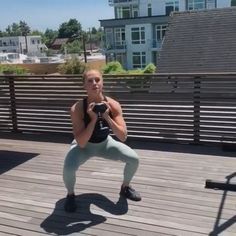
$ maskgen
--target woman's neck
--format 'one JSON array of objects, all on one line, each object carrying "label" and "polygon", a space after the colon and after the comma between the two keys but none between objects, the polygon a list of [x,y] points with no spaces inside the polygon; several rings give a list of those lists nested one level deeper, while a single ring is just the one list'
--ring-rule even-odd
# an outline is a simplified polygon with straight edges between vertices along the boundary
[{"label": "woman's neck", "polygon": [[94,94],[88,95],[87,99],[89,104],[90,103],[95,102],[95,103],[99,103],[105,100],[105,96],[101,93],[102,94],[98,94],[92,95]]}]

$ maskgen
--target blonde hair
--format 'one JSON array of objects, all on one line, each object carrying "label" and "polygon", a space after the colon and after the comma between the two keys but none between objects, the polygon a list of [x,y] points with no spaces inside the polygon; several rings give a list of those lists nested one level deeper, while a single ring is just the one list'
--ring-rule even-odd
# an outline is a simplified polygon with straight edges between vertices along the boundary
[{"label": "blonde hair", "polygon": [[84,72],[82,76],[83,82],[84,82],[87,77],[87,74],[90,72],[95,71],[93,72],[98,72],[101,76],[101,78],[103,74],[102,73],[102,72],[96,69],[89,69],[85,71]]}]

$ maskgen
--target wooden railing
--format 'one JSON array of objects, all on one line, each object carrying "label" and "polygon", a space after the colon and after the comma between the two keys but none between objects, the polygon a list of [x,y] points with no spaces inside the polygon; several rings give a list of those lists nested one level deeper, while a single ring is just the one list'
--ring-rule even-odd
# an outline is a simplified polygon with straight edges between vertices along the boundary
[{"label": "wooden railing", "polygon": [[[168,74],[142,75],[138,76],[130,75],[114,76],[108,75],[104,75],[104,87],[107,95],[119,100],[122,106],[125,119],[128,127],[129,137],[134,137],[142,139],[151,139],[170,142],[199,143],[205,142],[218,143],[232,143],[236,142],[236,73],[218,73],[216,74]],[[86,95],[83,89],[81,76],[55,76],[50,75],[34,76],[24,76],[2,75],[0,78],[0,131],[28,132],[38,132],[71,133],[71,123],[69,113],[69,109],[72,104]]]}]

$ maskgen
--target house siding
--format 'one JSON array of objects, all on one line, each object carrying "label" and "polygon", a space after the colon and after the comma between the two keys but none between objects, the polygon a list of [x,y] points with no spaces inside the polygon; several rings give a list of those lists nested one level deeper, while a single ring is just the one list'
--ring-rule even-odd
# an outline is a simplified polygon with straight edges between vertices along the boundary
[{"label": "house siding", "polygon": [[162,73],[182,73],[189,72],[193,73],[198,72],[235,72],[236,66],[236,7],[232,7],[230,8],[218,9],[192,12],[178,13],[173,14],[170,21],[169,28],[162,46],[162,48],[158,62],[158,71]]},{"label": "house siding", "polygon": [[[20,53],[24,54],[26,51],[26,46],[25,37],[23,36],[11,36],[7,37],[0,37],[0,52],[13,52]],[[44,49],[46,49],[46,45],[42,43],[41,36],[35,36],[27,36],[27,41],[28,55],[34,55],[32,56],[42,55],[43,48]]]},{"label": "house siding", "polygon": [[[109,43],[115,43],[114,28],[121,27],[125,28],[125,43],[126,47],[122,50],[113,48],[106,48],[107,43],[105,39],[104,48],[107,60],[107,61],[116,60],[116,55],[122,53],[125,58],[123,65],[125,69],[133,69],[132,60],[132,56],[131,56],[134,51],[146,51],[146,64],[152,63],[156,63],[157,59],[155,55],[159,54],[161,47],[161,43],[156,42],[155,47],[153,43],[157,40],[156,35],[155,29],[156,25],[168,25],[169,20],[169,16],[166,16],[166,10],[165,8],[167,0],[139,0],[139,1],[116,3],[112,5],[115,11],[115,7],[120,6],[138,5],[139,11],[139,16],[135,18],[128,18],[100,20],[100,24],[104,29],[105,33],[107,28],[112,29],[113,35],[113,41]],[[131,29],[134,27],[139,27],[144,24],[145,30],[145,38],[146,40],[145,44],[139,44],[139,46],[132,44],[131,35]],[[231,1],[229,0],[216,0],[216,7],[230,7]],[[182,12],[187,9],[187,0],[179,0],[179,11]],[[150,2],[152,9],[152,16],[148,17],[148,5]]]}]

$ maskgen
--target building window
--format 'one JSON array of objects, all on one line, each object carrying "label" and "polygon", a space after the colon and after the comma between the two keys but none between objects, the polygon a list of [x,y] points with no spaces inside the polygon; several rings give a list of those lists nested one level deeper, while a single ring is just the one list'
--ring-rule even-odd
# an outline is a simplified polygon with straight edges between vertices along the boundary
[{"label": "building window", "polygon": [[115,57],[115,60],[119,62],[120,62],[121,65],[126,65],[126,55],[121,53],[117,53]]},{"label": "building window", "polygon": [[115,28],[114,32],[115,36],[115,45],[119,47],[120,46],[125,44],[125,28]]},{"label": "building window", "polygon": [[179,1],[168,1],[168,3],[167,1],[165,5],[166,15],[171,15],[169,14],[173,11],[179,11]]},{"label": "building window", "polygon": [[115,18],[118,19],[125,18],[129,18],[134,17],[134,18],[139,16],[139,10],[138,5],[130,5],[132,6],[127,6],[115,7]]},{"label": "building window", "polygon": [[111,49],[112,48],[113,40],[113,33],[111,28],[109,28],[105,29],[105,31],[106,41],[105,39],[106,43],[106,47],[107,49]]},{"label": "building window", "polygon": [[216,8],[216,0],[188,0],[187,3],[188,4],[187,9],[190,10],[198,10],[207,8],[208,9],[212,9]]},{"label": "building window", "polygon": [[131,34],[132,44],[144,44],[145,42],[145,28],[143,27],[134,27],[136,28],[131,28]]},{"label": "building window", "polygon": [[206,5],[207,10],[208,9],[212,9],[216,8],[216,0],[207,0]]},{"label": "building window", "polygon": [[196,10],[205,9],[205,0],[188,0],[188,10]]},{"label": "building window", "polygon": [[148,16],[152,16],[152,6],[150,2],[148,5]]},{"label": "building window", "polygon": [[133,64],[133,68],[136,69],[140,68],[141,69],[145,68],[146,64],[146,53],[144,52],[133,52],[132,59]]},{"label": "building window", "polygon": [[167,26],[168,25],[157,25],[156,28],[156,40],[158,41],[162,41],[165,35],[166,30]]},{"label": "building window", "polygon": [[116,18],[130,18],[131,16],[130,7],[119,7],[115,8],[116,10]]},{"label": "building window", "polygon": [[137,18],[139,15],[139,10],[138,6],[133,6],[132,9],[132,17]]}]

